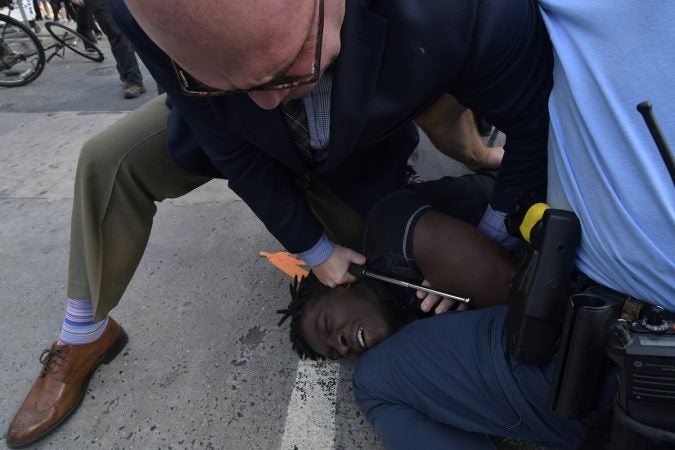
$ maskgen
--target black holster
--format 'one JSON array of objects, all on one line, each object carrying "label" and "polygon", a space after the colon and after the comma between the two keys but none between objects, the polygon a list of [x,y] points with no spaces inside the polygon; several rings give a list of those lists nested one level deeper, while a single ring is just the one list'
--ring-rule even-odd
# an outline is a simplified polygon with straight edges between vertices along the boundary
[{"label": "black holster", "polygon": [[574,258],[581,234],[580,224],[575,214],[564,210],[549,209],[532,232],[532,244],[527,246],[521,257],[516,271],[509,281],[507,341],[510,355],[514,358],[524,362],[541,365],[548,363],[553,355],[559,338],[568,303],[570,280],[574,265]]},{"label": "black holster", "polygon": [[610,319],[619,315],[621,310],[622,298],[601,288],[596,286],[574,295],[570,299],[556,358],[556,368],[549,396],[549,406],[563,416],[573,418],[586,418],[597,408],[601,389],[611,362],[605,352],[605,323]]}]

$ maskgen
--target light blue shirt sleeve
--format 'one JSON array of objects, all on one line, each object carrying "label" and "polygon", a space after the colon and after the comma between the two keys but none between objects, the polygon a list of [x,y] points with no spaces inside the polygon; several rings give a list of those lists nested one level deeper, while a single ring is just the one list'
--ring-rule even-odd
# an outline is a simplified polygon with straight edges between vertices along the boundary
[{"label": "light blue shirt sleeve", "polygon": [[310,249],[299,254],[298,257],[304,261],[309,266],[314,267],[326,261],[330,256],[335,248],[335,244],[323,233],[318,242]]},{"label": "light blue shirt sleeve", "polygon": [[505,223],[506,212],[494,210],[490,204],[485,211],[478,228],[482,233],[499,243],[503,247],[508,250],[514,250],[518,245],[519,241],[520,240],[508,234]]}]

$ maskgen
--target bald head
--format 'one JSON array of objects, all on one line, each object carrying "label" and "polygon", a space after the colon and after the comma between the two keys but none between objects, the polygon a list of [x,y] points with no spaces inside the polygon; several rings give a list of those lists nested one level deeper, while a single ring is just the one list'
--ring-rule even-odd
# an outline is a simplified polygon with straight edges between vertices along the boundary
[{"label": "bald head", "polygon": [[[184,1],[172,0],[125,0],[135,19],[154,42],[196,78],[213,87],[221,89],[244,89],[269,81],[279,70],[288,69],[307,46],[313,53],[309,44],[315,31],[318,14],[317,0],[193,0],[187,5]],[[339,51],[339,33],[344,13],[344,0],[327,0],[326,5],[324,37],[332,33],[333,46]]]},{"label": "bald head", "polygon": [[212,0],[192,0],[188,6],[184,1],[172,0],[127,0],[127,5],[140,25],[156,44],[191,73],[205,83],[213,85],[219,84],[209,72],[209,67],[216,65],[228,72],[227,68],[231,66],[248,66],[252,61],[262,56],[269,59],[281,59],[284,48],[300,48],[305,37],[302,32],[310,26],[315,0],[236,0],[232,1]]}]

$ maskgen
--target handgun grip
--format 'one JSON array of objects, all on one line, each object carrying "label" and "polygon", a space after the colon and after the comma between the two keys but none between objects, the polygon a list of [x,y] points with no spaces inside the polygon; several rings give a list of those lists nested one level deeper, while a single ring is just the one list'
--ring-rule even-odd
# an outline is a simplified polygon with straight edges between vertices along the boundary
[{"label": "handgun grip", "polygon": [[357,278],[361,278],[366,275],[365,274],[365,265],[360,265],[353,263],[351,263],[348,269],[348,272]]}]

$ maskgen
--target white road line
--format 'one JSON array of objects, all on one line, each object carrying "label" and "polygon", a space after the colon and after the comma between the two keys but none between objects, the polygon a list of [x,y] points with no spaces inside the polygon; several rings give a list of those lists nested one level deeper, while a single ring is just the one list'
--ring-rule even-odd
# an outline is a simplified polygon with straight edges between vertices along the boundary
[{"label": "white road line", "polygon": [[284,432],[281,445],[281,450],[331,450],[334,446],[336,427],[335,421],[337,388],[340,364],[333,361],[318,362],[301,360],[298,365],[294,387],[288,407]]}]

